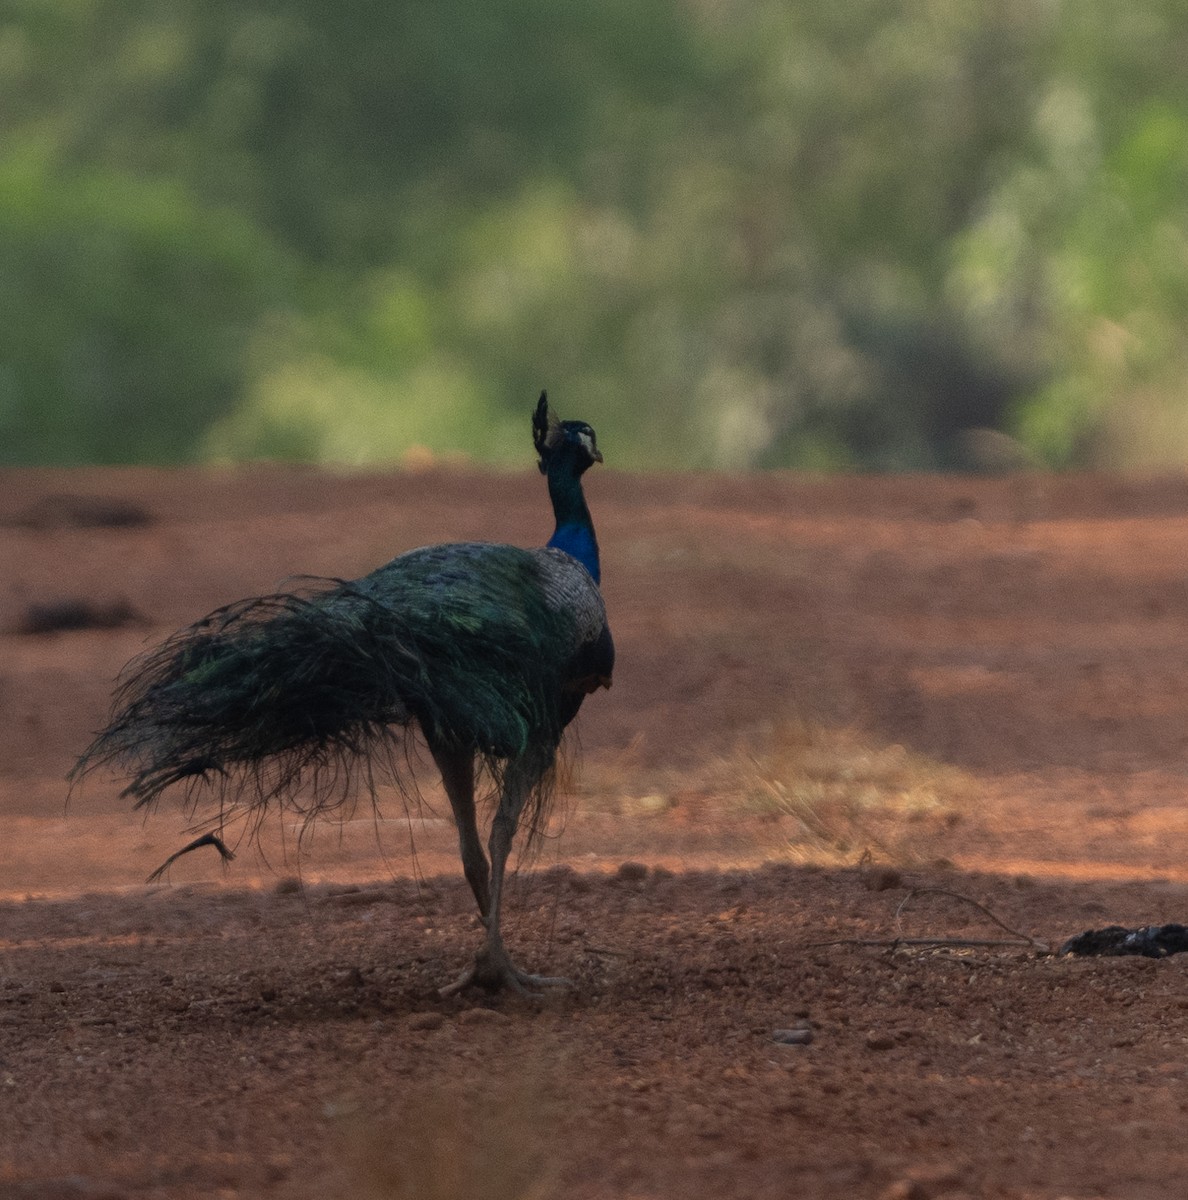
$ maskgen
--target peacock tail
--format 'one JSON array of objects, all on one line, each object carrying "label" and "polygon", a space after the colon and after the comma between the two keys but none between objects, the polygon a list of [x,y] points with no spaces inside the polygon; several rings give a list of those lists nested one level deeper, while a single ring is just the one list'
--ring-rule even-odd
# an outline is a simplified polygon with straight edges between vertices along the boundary
[{"label": "peacock tail", "polygon": [[192,804],[212,785],[220,799],[217,824],[245,814],[257,819],[278,801],[313,817],[353,801],[360,772],[364,791],[375,799],[374,763],[408,796],[407,735],[418,725],[431,745],[471,751],[497,784],[509,761],[540,764],[529,808],[530,829],[538,829],[551,792],[553,755],[584,694],[605,681],[598,672],[600,636],[609,640],[601,595],[585,567],[563,551],[481,543],[457,543],[412,550],[357,581],[310,580],[307,587],[221,607],[129,666],[116,692],[111,720],[80,759],[72,779],[101,766],[116,766],[132,777],[125,791],[140,807],[153,805],[176,783]]}]

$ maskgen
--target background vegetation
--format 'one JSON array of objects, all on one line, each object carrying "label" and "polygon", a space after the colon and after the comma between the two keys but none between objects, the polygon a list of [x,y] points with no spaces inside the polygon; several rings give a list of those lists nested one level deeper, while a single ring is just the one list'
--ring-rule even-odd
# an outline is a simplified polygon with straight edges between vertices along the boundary
[{"label": "background vegetation", "polygon": [[929,468],[969,462],[972,427],[1001,430],[1040,463],[1127,466],[1179,462],[1188,450],[1188,6],[1183,0],[836,0],[789,4],[784,0],[483,0],[0,0],[0,463],[168,461],[265,456],[361,462],[391,460],[415,445],[522,463],[526,413],[541,385],[597,425],[618,466]]}]

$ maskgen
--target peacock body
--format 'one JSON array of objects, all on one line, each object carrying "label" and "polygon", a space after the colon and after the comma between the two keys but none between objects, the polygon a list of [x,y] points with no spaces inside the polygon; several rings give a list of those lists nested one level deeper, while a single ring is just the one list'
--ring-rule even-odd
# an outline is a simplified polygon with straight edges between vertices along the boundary
[{"label": "peacock body", "polygon": [[[471,541],[410,550],[357,581],[312,581],[308,589],[244,600],[217,610],[132,664],[117,691],[112,719],[78,762],[75,777],[106,763],[132,776],[126,791],[138,806],[153,806],[172,785],[181,785],[193,804],[212,791],[219,799],[218,823],[241,817],[254,821],[279,804],[315,817],[355,800],[361,780],[373,799],[377,760],[408,790],[400,765],[408,732],[419,728],[440,770],[458,829],[463,866],[488,931],[476,964],[450,990],[474,981],[525,989],[555,981],[520,973],[504,951],[499,926],[503,876],[513,837],[524,817],[536,829],[549,797],[552,770],[564,731],[589,693],[611,682],[614,650],[601,594],[597,541],[582,491],[581,475],[601,457],[589,425],[553,419],[543,393],[532,422],[541,471],[547,476],[557,527],[547,547],[533,549]],[[486,857],[479,838],[475,802],[476,767],[483,769],[499,788]]]}]

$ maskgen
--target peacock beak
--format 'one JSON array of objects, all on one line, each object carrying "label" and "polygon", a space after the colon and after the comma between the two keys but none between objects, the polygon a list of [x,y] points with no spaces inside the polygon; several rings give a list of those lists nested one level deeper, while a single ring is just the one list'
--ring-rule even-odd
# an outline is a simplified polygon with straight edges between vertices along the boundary
[{"label": "peacock beak", "polygon": [[600,463],[605,462],[601,453],[596,447],[591,450],[593,461]]}]

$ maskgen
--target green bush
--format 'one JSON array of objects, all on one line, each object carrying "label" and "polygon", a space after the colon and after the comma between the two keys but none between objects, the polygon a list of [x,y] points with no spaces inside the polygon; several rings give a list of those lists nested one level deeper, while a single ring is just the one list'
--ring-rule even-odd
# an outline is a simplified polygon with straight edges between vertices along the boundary
[{"label": "green bush", "polygon": [[1188,451],[1188,249],[1188,98],[1181,84],[1188,43],[1179,0],[1110,0],[1100,5],[851,0],[810,5],[771,0],[614,0],[592,7],[551,0],[223,1],[186,5],[167,0],[12,0],[0,18],[0,313],[0,454],[6,462],[174,460],[258,456],[383,462],[415,445],[523,462],[523,413],[541,386],[596,424],[619,465],[908,469],[967,465],[968,431],[986,426],[1021,440],[1020,455],[1059,466],[1178,462]]}]

